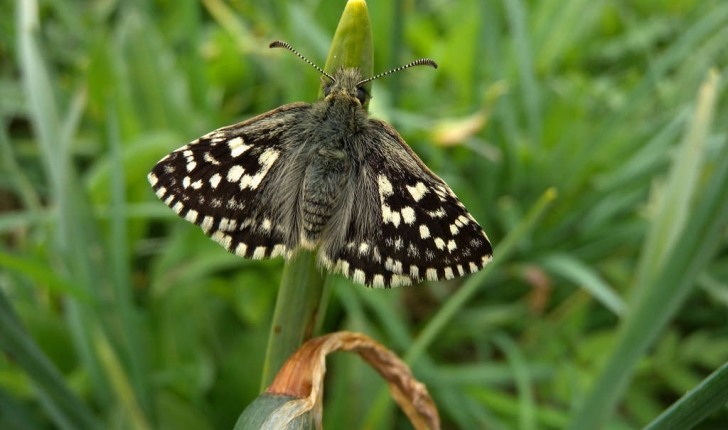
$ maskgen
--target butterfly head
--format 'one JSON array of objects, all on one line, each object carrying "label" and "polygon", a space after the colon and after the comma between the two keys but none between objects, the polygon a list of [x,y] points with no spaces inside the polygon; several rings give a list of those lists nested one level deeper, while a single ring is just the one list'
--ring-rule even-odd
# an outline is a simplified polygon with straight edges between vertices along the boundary
[{"label": "butterfly head", "polygon": [[322,77],[322,82],[324,89],[324,94],[327,99],[342,95],[348,98],[355,100],[359,105],[364,106],[370,97],[368,93],[362,86],[361,72],[355,68],[348,68],[340,67],[334,75],[333,79],[327,79]]}]

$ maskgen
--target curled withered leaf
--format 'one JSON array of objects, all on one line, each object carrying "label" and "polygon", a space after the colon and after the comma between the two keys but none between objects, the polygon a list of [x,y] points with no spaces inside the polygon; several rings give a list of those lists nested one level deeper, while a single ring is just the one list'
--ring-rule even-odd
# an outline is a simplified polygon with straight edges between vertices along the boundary
[{"label": "curled withered leaf", "polygon": [[[436,123],[432,130],[431,135],[434,142],[438,145],[446,147],[460,145],[464,144],[468,139],[476,135],[486,127],[497,100],[508,91],[507,84],[503,81],[494,83],[488,87],[485,93],[484,104],[482,108],[475,112],[465,117],[443,119]],[[489,158],[497,159],[497,155],[490,149],[485,155]]]},{"label": "curled withered leaf", "polygon": [[432,133],[432,136],[435,143],[442,146],[453,146],[461,144],[467,139],[482,130],[486,125],[489,118],[490,114],[486,109],[482,109],[467,117],[454,119],[446,119],[439,122],[435,127]]},{"label": "curled withered leaf", "polygon": [[306,421],[305,427],[310,424],[317,429],[322,428],[322,408],[323,386],[326,369],[326,356],[332,352],[345,351],[357,353],[385,379],[389,386],[392,396],[408,417],[417,430],[440,430],[440,421],[437,409],[425,386],[414,378],[408,366],[392,352],[367,336],[359,333],[342,331],[309,340],[289,358],[265,393],[261,397],[284,399],[289,399],[269,413],[262,428],[271,429],[281,429],[292,428],[291,423],[300,420]]}]

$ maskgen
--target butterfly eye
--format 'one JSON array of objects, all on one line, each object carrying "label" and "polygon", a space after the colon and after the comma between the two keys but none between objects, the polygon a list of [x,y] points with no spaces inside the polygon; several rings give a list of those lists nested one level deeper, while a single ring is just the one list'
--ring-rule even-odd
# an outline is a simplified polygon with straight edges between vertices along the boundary
[{"label": "butterfly eye", "polygon": [[357,87],[357,98],[360,102],[363,106],[364,105],[368,97],[368,95],[365,90],[364,91],[361,87]]},{"label": "butterfly eye", "polygon": [[334,84],[325,84],[324,87],[324,95],[325,97],[329,95],[331,92],[333,85]]}]

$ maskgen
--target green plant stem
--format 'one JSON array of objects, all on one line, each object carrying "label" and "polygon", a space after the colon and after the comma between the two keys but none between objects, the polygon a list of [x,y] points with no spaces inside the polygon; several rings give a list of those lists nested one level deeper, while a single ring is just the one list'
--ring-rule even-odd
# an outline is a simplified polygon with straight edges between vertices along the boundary
[{"label": "green plant stem", "polygon": [[275,308],[261,382],[261,391],[265,390],[275,377],[278,371],[292,353],[296,351],[304,341],[313,336],[317,322],[324,289],[324,279],[322,274],[317,270],[315,254],[309,251],[301,251],[285,266],[282,281]]},{"label": "green plant stem", "polygon": [[[317,270],[315,254],[308,251],[301,251],[286,265],[276,304],[261,382],[261,391],[265,390],[275,377],[278,371],[292,353],[300,347],[302,343],[313,336],[320,324],[327,299],[324,278]],[[360,68],[363,77],[371,77],[373,68],[373,47],[370,20],[365,0],[349,0],[343,12],[332,43],[324,70],[332,74],[339,66]]]}]

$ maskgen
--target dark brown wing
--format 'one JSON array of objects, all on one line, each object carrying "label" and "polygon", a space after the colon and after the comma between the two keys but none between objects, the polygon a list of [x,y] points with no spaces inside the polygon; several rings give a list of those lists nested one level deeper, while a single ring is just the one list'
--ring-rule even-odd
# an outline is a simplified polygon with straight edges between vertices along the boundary
[{"label": "dark brown wing", "polygon": [[478,271],[492,258],[492,248],[486,234],[448,186],[426,167],[392,127],[382,121],[372,120],[366,138],[371,144],[361,165],[355,188],[347,234],[345,240],[322,244],[321,257],[323,264],[356,282],[375,287],[389,287],[412,284],[424,280],[449,279]]},{"label": "dark brown wing", "polygon": [[[296,190],[281,190],[275,180],[283,175],[288,158],[296,154],[295,141],[290,135],[292,127],[312,106],[306,103],[292,103],[241,123],[218,129],[176,150],[159,161],[148,176],[150,182],[157,196],[180,216],[202,228],[205,233],[228,250],[242,257],[258,259],[279,256],[289,257],[296,244],[290,219],[293,209],[289,207],[296,200],[280,194]],[[285,204],[271,204],[270,193],[276,193],[276,200]],[[299,172],[284,172],[291,175],[303,174]]]}]

